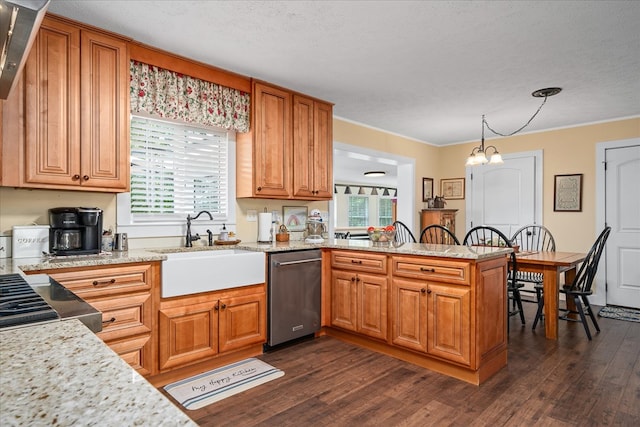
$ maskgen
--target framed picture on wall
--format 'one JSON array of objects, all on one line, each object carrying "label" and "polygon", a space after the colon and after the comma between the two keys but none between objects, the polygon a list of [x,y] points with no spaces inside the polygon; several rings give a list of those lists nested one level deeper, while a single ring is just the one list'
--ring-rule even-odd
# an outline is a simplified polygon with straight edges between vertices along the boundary
[{"label": "framed picture on wall", "polygon": [[304,231],[306,226],[306,222],[308,214],[308,208],[305,206],[283,206],[283,222],[289,231]]},{"label": "framed picture on wall", "polygon": [[450,179],[440,179],[441,192],[441,196],[448,200],[465,199],[465,178],[452,178]]},{"label": "framed picture on wall", "polygon": [[566,175],[554,175],[554,211],[561,212],[582,212],[582,182],[583,174],[568,174]]},{"label": "framed picture on wall", "polygon": [[433,178],[423,178],[423,183],[422,196],[423,202],[427,202],[429,198],[430,199],[433,198],[433,188],[434,182]]}]

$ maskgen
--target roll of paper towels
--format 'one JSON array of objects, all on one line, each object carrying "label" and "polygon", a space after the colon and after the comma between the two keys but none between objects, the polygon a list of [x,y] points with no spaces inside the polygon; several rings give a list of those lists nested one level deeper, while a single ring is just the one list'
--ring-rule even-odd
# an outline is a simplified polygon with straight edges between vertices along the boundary
[{"label": "roll of paper towels", "polygon": [[272,213],[258,213],[258,235],[257,242],[271,242],[272,240],[271,232],[272,220]]}]

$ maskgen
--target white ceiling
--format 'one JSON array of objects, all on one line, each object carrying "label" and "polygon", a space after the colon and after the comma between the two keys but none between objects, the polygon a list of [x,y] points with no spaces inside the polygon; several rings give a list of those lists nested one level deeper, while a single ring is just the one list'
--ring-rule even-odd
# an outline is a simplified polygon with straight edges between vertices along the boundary
[{"label": "white ceiling", "polygon": [[501,133],[509,133],[523,125],[540,105],[541,99],[530,96],[534,90],[552,86],[563,87],[561,94],[551,98],[525,131],[537,131],[640,115],[640,1],[174,1],[52,0],[48,11],[116,32],[152,46],[244,75],[254,77],[335,103],[334,116],[439,146],[480,139],[482,114],[486,114],[489,125]]}]

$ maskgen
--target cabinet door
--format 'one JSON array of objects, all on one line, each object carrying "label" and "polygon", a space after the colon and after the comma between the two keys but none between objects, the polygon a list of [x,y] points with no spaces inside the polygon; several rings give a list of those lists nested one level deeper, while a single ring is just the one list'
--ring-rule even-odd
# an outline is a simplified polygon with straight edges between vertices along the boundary
[{"label": "cabinet door", "polygon": [[427,291],[428,301],[428,329],[427,352],[436,356],[467,365],[471,364],[471,329],[470,325],[471,293],[469,288],[430,284]]},{"label": "cabinet door", "polygon": [[37,36],[25,66],[25,182],[34,184],[79,185],[81,176],[80,155],[80,30],[74,26],[45,18]]},{"label": "cabinet door", "polygon": [[392,281],[391,312],[392,342],[397,345],[424,352],[427,350],[427,300],[426,295],[427,287],[426,283],[395,278]]},{"label": "cabinet door", "polygon": [[[126,42],[99,33],[83,30],[81,37],[81,124],[81,158],[82,170],[80,182],[84,186],[127,190],[129,183],[128,163],[130,158],[128,141],[129,125],[128,121],[129,113],[128,101],[129,67]],[[70,125],[77,125],[73,121]]]},{"label": "cabinet door", "polygon": [[291,129],[290,125],[291,107],[291,93],[261,84],[257,82],[254,86],[253,100],[254,106],[254,166],[255,196],[290,198],[290,177],[289,172],[292,168],[291,153]]},{"label": "cabinet door", "polygon": [[368,336],[385,340],[387,339],[387,277],[358,273],[356,277],[357,289],[357,313],[358,318],[357,325],[357,331]]},{"label": "cabinet door", "polygon": [[313,149],[314,163],[312,164],[313,176],[313,184],[314,196],[319,199],[330,200],[333,196],[333,179],[332,168],[333,164],[332,107],[330,104],[323,103],[315,101],[314,104],[314,140]]},{"label": "cabinet door", "polygon": [[295,94],[293,100],[293,189],[294,197],[306,199],[327,200],[332,198],[332,105],[312,100]]},{"label": "cabinet door", "polygon": [[266,297],[264,293],[251,295],[234,297],[230,298],[222,298],[219,302],[219,349],[220,353],[253,344],[257,344],[266,342]]},{"label": "cabinet door", "polygon": [[159,313],[159,367],[161,371],[190,364],[209,358],[218,354],[218,301],[161,309]]},{"label": "cabinet door", "polygon": [[294,94],[293,101],[293,180],[293,193],[294,197],[305,198],[311,198],[315,197],[314,181],[314,169],[316,165],[314,161],[314,104],[313,100]]},{"label": "cabinet door", "polygon": [[[445,227],[447,227],[454,235],[455,233],[455,212],[443,212],[441,216],[441,220],[440,224]],[[452,244],[454,243],[449,243]]]},{"label": "cabinet door", "polygon": [[357,331],[357,296],[356,273],[347,271],[332,271],[331,306],[331,325],[354,331]]}]

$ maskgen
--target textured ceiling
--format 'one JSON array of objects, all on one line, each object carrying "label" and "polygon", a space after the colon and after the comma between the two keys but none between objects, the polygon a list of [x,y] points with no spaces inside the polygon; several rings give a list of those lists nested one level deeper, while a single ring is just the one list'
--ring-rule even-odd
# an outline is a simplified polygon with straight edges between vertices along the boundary
[{"label": "textured ceiling", "polygon": [[443,145],[480,139],[482,113],[494,129],[506,134],[520,127],[535,112],[541,100],[530,95],[534,90],[551,86],[563,87],[562,93],[550,99],[526,132],[640,115],[640,1],[240,1],[82,1],[52,0],[48,11],[119,33],[141,42],[238,73],[255,77],[335,103],[335,116],[436,145]]}]

